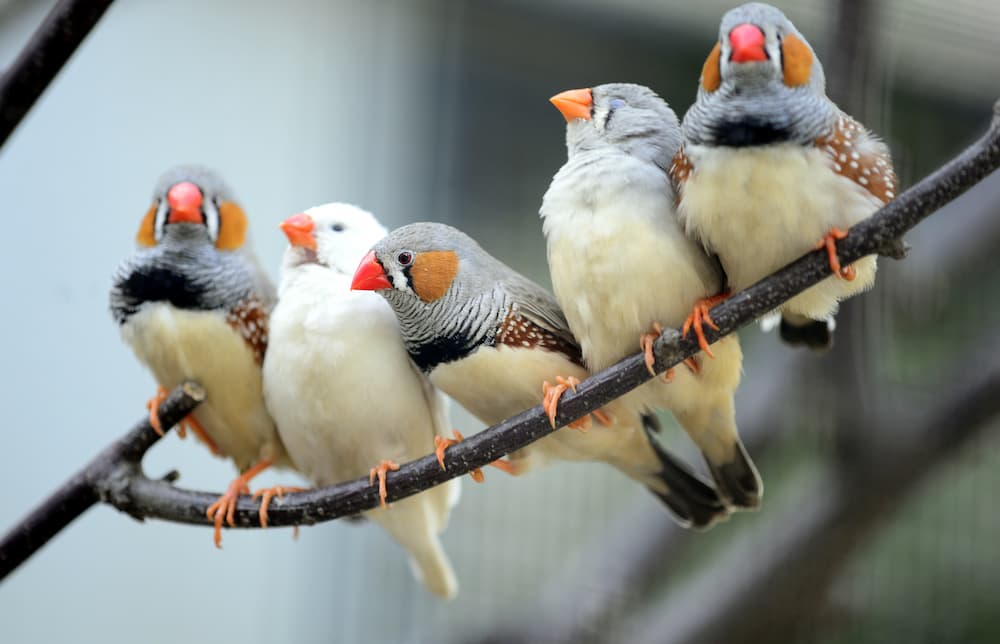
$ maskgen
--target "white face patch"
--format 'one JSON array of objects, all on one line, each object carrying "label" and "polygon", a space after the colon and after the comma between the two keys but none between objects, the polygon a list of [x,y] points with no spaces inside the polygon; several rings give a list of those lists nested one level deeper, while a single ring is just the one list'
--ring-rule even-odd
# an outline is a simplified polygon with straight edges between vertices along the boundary
[{"label": "white face patch", "polygon": [[220,228],[220,219],[219,212],[214,199],[209,200],[205,200],[203,204],[203,210],[210,238],[213,243],[217,241]]},{"label": "white face patch", "polygon": [[164,235],[167,216],[169,208],[168,203],[164,200],[160,200],[158,203],[154,221],[154,238],[157,243],[161,241]]},{"label": "white face patch", "polygon": [[411,288],[408,280],[401,267],[399,267],[394,265],[386,271],[390,278],[394,288],[403,292],[416,296],[415,292]]}]

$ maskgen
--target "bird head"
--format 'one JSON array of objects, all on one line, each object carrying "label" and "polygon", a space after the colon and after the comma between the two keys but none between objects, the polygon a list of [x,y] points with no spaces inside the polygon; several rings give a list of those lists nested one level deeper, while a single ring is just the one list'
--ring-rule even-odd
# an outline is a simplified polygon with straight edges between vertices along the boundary
[{"label": "bird head", "polygon": [[592,150],[609,149],[632,155],[667,167],[680,144],[681,139],[678,118],[666,102],[650,89],[640,85],[624,83],[611,83],[584,89],[567,90],[549,99],[567,120],[567,147],[570,158],[579,153]]},{"label": "bird head", "polygon": [[443,224],[422,222],[407,225],[393,231],[377,242],[361,261],[353,277],[351,289],[376,291],[386,299],[396,314],[404,341],[412,359],[421,369],[429,370],[438,364],[461,358],[489,339],[502,321],[507,306],[498,285],[504,274],[511,271],[483,250],[474,240],[455,228]]},{"label": "bird head", "polygon": [[153,202],[145,214],[136,238],[140,247],[155,247],[169,240],[176,243],[209,245],[223,251],[234,251],[243,248],[247,235],[247,219],[243,210],[235,201],[231,191],[222,179],[214,172],[201,166],[184,165],[170,169],[160,177],[154,190]]},{"label": "bird head", "polygon": [[290,245],[284,254],[283,265],[286,270],[309,264],[318,264],[348,276],[352,274],[360,259],[369,248],[386,234],[386,229],[380,225],[372,214],[358,207],[344,203],[330,203],[314,207],[288,218],[279,225],[288,238]]},{"label": "bird head", "polygon": [[834,107],[825,96],[825,79],[822,66],[805,38],[779,9],[763,3],[748,3],[730,10],[722,17],[718,40],[705,61],[700,79],[698,100],[684,118],[685,136],[697,143],[720,143],[726,145],[754,145],[786,140],[806,142],[823,134],[832,118]]}]

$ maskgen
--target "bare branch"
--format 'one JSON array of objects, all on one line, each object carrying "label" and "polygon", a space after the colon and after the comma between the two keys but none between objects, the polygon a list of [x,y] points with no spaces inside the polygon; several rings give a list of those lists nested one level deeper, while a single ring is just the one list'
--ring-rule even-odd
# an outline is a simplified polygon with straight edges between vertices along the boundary
[{"label": "bare branch", "polygon": [[60,0],[43,21],[15,61],[0,79],[0,147],[4,144],[10,135],[110,5],[112,0]]},{"label": "bare branch", "polygon": [[[126,470],[136,469],[143,455],[160,437],[152,428],[147,419],[139,423],[127,434],[110,445],[6,534],[0,542],[0,579],[2,579],[71,522],[98,501],[111,502],[108,493]],[[165,427],[172,427],[204,399],[205,391],[195,383],[186,383],[174,390],[159,408],[159,417]]]},{"label": "bare branch", "polygon": [[[966,151],[910,189],[866,221],[853,227],[837,248],[843,264],[877,252],[894,254],[901,236],[926,217],[967,190],[1000,165],[1000,104],[996,105],[990,130]],[[539,405],[472,436],[447,451],[443,471],[432,454],[407,464],[388,476],[388,501],[399,500],[485,465],[554,431]],[[151,517],[186,523],[209,524],[204,509],[219,496],[215,494],[182,490],[164,481],[153,481],[143,476],[135,460],[124,458],[93,484],[103,500],[138,518]],[[710,342],[753,321],[831,273],[825,252],[815,251],[803,257],[711,310],[720,331],[707,331]],[[378,506],[378,491],[363,478],[332,486],[289,495],[274,502],[269,512],[270,526],[309,524],[352,515]],[[575,394],[569,391],[559,404],[558,427],[591,412],[650,379],[641,355],[634,355],[584,381]],[[668,330],[655,343],[656,370],[659,374],[700,350],[693,336],[683,339],[676,330]],[[237,502],[236,527],[258,527],[258,504],[245,496]],[[7,558],[6,541],[0,547],[0,560]],[[36,522],[45,515],[39,510],[31,516]],[[19,525],[12,535],[23,530]]]}]

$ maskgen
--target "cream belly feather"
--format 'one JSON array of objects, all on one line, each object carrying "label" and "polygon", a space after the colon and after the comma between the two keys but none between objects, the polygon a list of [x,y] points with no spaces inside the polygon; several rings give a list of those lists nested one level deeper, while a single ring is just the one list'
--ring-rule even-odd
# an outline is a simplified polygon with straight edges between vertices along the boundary
[{"label": "cream belly feather", "polygon": [[241,471],[262,459],[273,459],[277,465],[287,465],[287,458],[263,399],[261,368],[256,362],[252,350],[227,322],[223,312],[180,310],[166,303],[148,303],[122,326],[122,334],[141,362],[149,368],[160,385],[170,389],[187,379],[195,380],[207,389],[207,399],[192,413],[222,452],[230,457]]},{"label": "cream belly feather", "polygon": [[[814,248],[819,240],[833,227],[846,229],[868,217],[881,206],[881,202],[858,184],[834,172],[830,158],[819,149],[792,144],[742,148],[717,148],[693,145],[684,150],[694,170],[681,187],[679,214],[689,232],[700,239],[721,258],[732,288],[742,290]],[[824,319],[836,312],[838,301],[871,288],[876,270],[876,256],[868,256],[854,263],[857,275],[853,282],[831,276],[788,301],[780,310],[816,319]]]},{"label": "cream belly feather", "polygon": [[[329,485],[367,475],[384,458],[402,464],[433,452],[435,435],[450,436],[447,401],[414,367],[401,340],[396,318],[385,299],[372,292],[349,292],[349,280],[319,266],[310,268],[286,289],[283,284],[280,302],[272,313],[270,327],[271,345],[264,364],[267,403],[278,424],[282,439],[295,466],[317,485]],[[453,480],[419,494],[364,513],[384,529],[409,552],[414,575],[436,594],[451,598],[457,591],[457,581],[437,536],[446,527],[450,508],[459,500],[460,482]]]},{"label": "cream belly feather", "polygon": [[[542,402],[542,383],[547,380],[554,383],[556,376],[572,376],[584,381],[589,375],[587,371],[556,352],[501,345],[497,347],[483,346],[465,359],[437,366],[431,374],[431,381],[483,422],[492,425]],[[602,409],[612,416],[614,424],[607,427],[595,422],[587,433],[565,427],[511,455],[518,474],[551,460],[582,461],[601,461],[617,467],[630,476],[659,490],[663,482],[645,474],[653,475],[662,469],[662,465],[649,443],[637,413],[617,400]]]}]

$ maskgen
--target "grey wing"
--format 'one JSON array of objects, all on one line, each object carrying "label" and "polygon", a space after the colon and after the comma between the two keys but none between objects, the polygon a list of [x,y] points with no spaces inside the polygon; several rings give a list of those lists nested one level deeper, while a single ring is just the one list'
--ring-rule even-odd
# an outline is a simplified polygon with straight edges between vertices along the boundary
[{"label": "grey wing", "polygon": [[267,311],[270,311],[276,303],[277,299],[277,294],[276,289],[270,277],[262,267],[255,254],[248,243],[241,251],[253,270],[253,284],[254,292],[260,299]]},{"label": "grey wing", "polygon": [[567,321],[554,296],[534,282],[518,274],[515,274],[502,282],[502,286],[510,298],[518,304],[520,312],[531,321],[550,332],[562,340],[578,349],[579,343],[571,332]]}]

